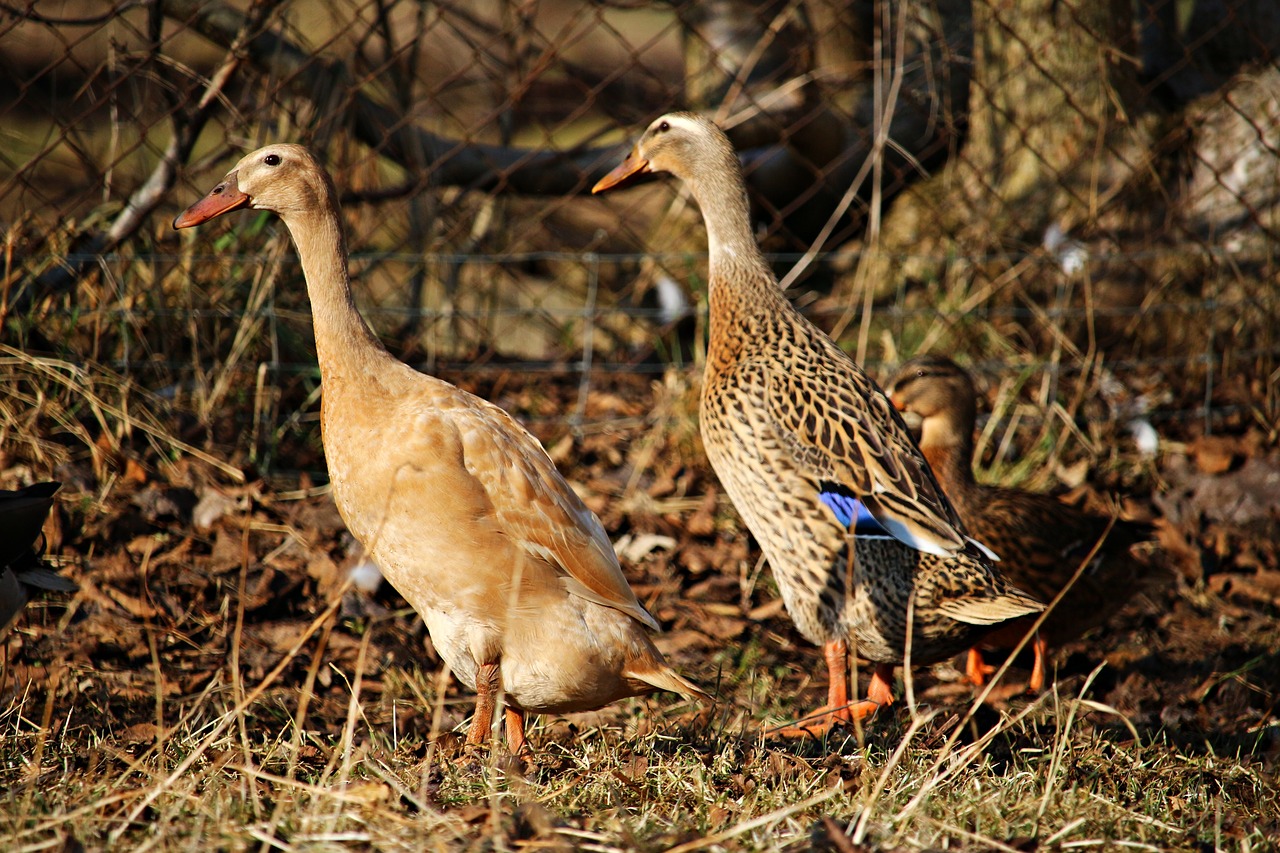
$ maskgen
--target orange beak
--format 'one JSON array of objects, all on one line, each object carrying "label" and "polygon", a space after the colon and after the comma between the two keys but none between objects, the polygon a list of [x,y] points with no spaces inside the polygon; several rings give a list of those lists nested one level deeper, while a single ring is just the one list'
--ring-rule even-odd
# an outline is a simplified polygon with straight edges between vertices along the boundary
[{"label": "orange beak", "polygon": [[176,230],[201,224],[227,212],[248,206],[251,201],[250,197],[238,189],[236,174],[233,172],[201,199],[175,218],[173,226]]},{"label": "orange beak", "polygon": [[888,398],[895,409],[901,412],[906,411],[906,406],[904,402],[896,397],[888,394]]},{"label": "orange beak", "polygon": [[628,184],[635,178],[652,173],[648,159],[641,158],[634,149],[624,161],[593,186],[592,193],[596,194]]}]

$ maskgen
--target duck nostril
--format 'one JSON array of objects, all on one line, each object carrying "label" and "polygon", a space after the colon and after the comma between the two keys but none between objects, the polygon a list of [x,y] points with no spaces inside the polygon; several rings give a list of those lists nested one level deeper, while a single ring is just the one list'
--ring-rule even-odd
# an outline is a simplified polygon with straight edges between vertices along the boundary
[{"label": "duck nostril", "polygon": [[225,185],[220,184],[214,188],[211,192],[212,195],[222,194],[225,189]]}]

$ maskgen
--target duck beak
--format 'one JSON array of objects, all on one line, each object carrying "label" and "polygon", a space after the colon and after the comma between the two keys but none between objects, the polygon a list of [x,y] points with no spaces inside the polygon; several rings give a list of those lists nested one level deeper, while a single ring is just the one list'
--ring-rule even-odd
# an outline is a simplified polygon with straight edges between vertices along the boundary
[{"label": "duck beak", "polygon": [[919,440],[921,431],[923,427],[924,418],[916,412],[909,411],[905,405],[898,399],[890,397],[890,401],[894,408],[899,412],[904,423],[915,437]]},{"label": "duck beak", "polygon": [[900,412],[906,412],[906,405],[902,400],[895,395],[886,395],[894,408]]},{"label": "duck beak", "polygon": [[632,150],[628,155],[625,160],[593,186],[592,193],[596,194],[628,184],[634,179],[644,175],[653,174],[648,160],[640,156],[636,150]]},{"label": "duck beak", "polygon": [[201,224],[230,211],[246,207],[250,204],[252,198],[238,189],[236,172],[232,172],[205,196],[174,219],[173,226],[176,230]]}]

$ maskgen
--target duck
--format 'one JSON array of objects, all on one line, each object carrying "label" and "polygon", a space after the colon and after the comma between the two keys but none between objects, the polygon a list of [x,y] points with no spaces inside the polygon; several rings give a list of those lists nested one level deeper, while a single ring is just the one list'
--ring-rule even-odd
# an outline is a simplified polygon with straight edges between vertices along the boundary
[{"label": "duck", "polygon": [[0,636],[7,634],[29,601],[33,590],[70,593],[79,590],[77,584],[46,566],[41,559],[43,548],[37,544],[62,483],[53,481],[33,483],[20,489],[0,491]]},{"label": "duck", "polygon": [[[790,304],[754,238],[743,176],[733,147],[716,123],[694,112],[676,112],[654,119],[624,161],[593,186],[596,193],[623,186],[648,174],[666,172],[683,181],[698,204],[706,225],[709,253],[709,335],[699,409],[700,432],[711,467],[767,559],[787,611],[802,636],[822,648],[828,676],[827,704],[778,732],[784,736],[824,735],[836,727],[855,724],[893,701],[892,677],[895,665],[936,663],[966,648],[995,625],[1042,610],[1042,603],[1009,584],[994,567],[994,556],[971,536],[937,483],[901,417],[878,386],[848,354]],[[848,671],[852,652],[875,663],[865,701],[851,702]]]},{"label": "duck", "polygon": [[[894,407],[919,419],[919,445],[936,478],[974,535],[1001,555],[1001,569],[1015,585],[1048,602],[1063,593],[1030,641],[1034,654],[1028,689],[1038,694],[1045,685],[1047,649],[1074,639],[1105,622],[1151,580],[1150,568],[1134,548],[1154,535],[1152,525],[1090,513],[1042,493],[978,483],[973,474],[974,436],[978,395],[971,375],[947,356],[922,355],[902,363],[885,385]],[[1000,629],[968,652],[965,674],[980,687],[994,668],[984,662],[982,648],[1014,648],[1028,633],[1034,620],[1022,619]]]},{"label": "duck", "polygon": [[627,581],[603,526],[560,474],[540,443],[503,409],[398,360],[388,352],[355,307],[338,196],[332,178],[305,146],[274,143],[244,156],[216,187],[173,220],[177,230],[194,226],[239,209],[265,210],[279,215],[295,243],[311,306],[322,389],[321,433],[333,498],[347,527],[385,577],[423,619],[434,646],[453,674],[477,696],[465,750],[485,746],[501,701],[509,750],[523,758],[532,755],[525,733],[526,715],[569,713],[597,709],[620,699],[668,690],[708,703],[711,696],[672,669],[650,636],[660,625],[641,605]]}]

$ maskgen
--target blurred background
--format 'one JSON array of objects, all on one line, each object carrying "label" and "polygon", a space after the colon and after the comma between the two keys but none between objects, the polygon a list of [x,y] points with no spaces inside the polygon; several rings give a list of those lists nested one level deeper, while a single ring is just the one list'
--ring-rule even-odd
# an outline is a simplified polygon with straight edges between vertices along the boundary
[{"label": "blurred background", "polygon": [[[317,457],[318,385],[302,281],[283,227],[269,216],[249,214],[179,235],[171,217],[205,192],[247,151],[273,140],[307,143],[328,163],[343,194],[359,302],[386,344],[409,363],[452,377],[543,376],[577,391],[527,416],[553,430],[585,428],[585,394],[618,373],[659,375],[699,363],[705,304],[705,238],[696,206],[668,180],[597,199],[588,190],[654,117],[673,108],[706,111],[727,127],[744,159],[760,238],[797,304],[873,370],[921,350],[948,351],[1022,404],[1029,444],[1074,445],[1096,464],[1114,449],[1100,437],[1115,426],[1127,442],[1259,429],[1272,442],[1280,414],[1276,235],[1280,225],[1280,7],[1269,0],[1044,0],[601,2],[97,2],[71,0],[0,7],[0,191],[3,424],[9,452],[37,461],[208,451],[242,472],[324,475]],[[24,429],[32,411],[56,404],[61,440]]]}]

